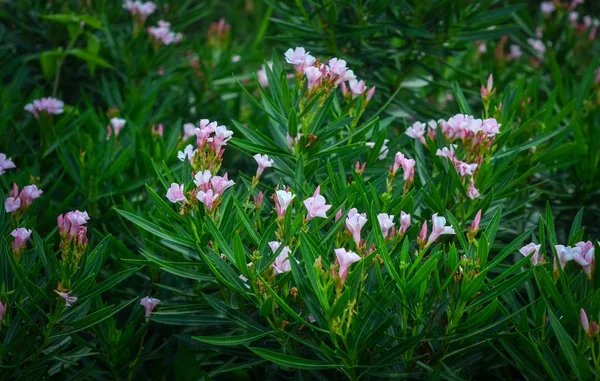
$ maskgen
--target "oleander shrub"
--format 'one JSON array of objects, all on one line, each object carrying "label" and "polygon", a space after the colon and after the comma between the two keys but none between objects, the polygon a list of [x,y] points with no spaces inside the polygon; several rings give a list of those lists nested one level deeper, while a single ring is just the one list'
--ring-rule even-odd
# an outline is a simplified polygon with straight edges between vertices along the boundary
[{"label": "oleander shrub", "polygon": [[542,2],[441,0],[244,1],[19,1],[5,2],[0,8],[0,189],[0,380],[76,379],[95,380],[302,379],[476,379],[577,380],[599,378],[599,305],[595,253],[599,247],[600,73],[598,4],[579,0]]}]

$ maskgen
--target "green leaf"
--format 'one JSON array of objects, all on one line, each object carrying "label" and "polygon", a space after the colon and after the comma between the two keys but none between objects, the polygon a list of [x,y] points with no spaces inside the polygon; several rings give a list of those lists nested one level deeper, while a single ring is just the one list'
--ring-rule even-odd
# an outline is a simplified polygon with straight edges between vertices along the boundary
[{"label": "green leaf", "polygon": [[562,354],[564,355],[572,369],[578,379],[582,379],[581,374],[577,365],[577,355],[574,348],[572,339],[568,335],[566,331],[559,320],[550,308],[548,311],[549,320],[558,342],[561,349]]},{"label": "green leaf", "polygon": [[193,339],[197,340],[206,344],[221,346],[230,346],[247,345],[259,339],[271,334],[271,332],[265,332],[263,333],[242,335],[228,336],[192,336]]},{"label": "green leaf", "polygon": [[339,364],[335,364],[301,358],[293,356],[286,355],[276,352],[260,348],[249,347],[249,349],[257,355],[267,360],[285,368],[301,369],[306,370],[334,369],[340,366]]},{"label": "green leaf", "polygon": [[114,67],[102,58],[94,54],[93,54],[86,50],[75,48],[70,50],[65,53],[72,55],[85,61],[89,64],[94,64],[106,68],[110,69],[114,69]]}]

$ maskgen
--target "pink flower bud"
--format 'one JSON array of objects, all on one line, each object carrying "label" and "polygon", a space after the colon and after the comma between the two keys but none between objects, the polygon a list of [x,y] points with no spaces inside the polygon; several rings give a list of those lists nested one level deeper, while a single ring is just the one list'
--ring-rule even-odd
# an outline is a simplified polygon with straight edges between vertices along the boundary
[{"label": "pink flower bud", "polygon": [[376,88],[376,86],[372,86],[374,87],[371,87],[367,94],[366,101],[367,99],[367,102],[371,100],[375,92]]},{"label": "pink flower bud", "polygon": [[582,309],[580,309],[580,319],[583,330],[587,333],[589,333],[589,323],[588,318],[585,311]]},{"label": "pink flower bud", "polygon": [[469,231],[474,233],[475,234],[479,229],[479,225],[481,220],[481,216],[482,210],[480,209],[476,215],[469,230]]},{"label": "pink flower bud", "polygon": [[337,222],[342,216],[343,213],[341,208],[340,211],[339,209],[335,216],[335,221]]},{"label": "pink flower bud", "polygon": [[262,191],[259,191],[258,196],[255,196],[254,198],[254,202],[255,206],[257,209],[261,207],[262,205],[264,196]]}]

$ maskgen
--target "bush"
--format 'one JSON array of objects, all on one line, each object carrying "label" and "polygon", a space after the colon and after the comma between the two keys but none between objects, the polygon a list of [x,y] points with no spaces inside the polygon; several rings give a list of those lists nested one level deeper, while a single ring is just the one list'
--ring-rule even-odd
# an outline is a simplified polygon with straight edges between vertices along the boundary
[{"label": "bush", "polygon": [[307,2],[236,1],[224,10],[220,2],[16,2],[5,5],[0,30],[6,41],[0,61],[3,88],[0,106],[0,183],[4,207],[0,212],[0,379],[229,379],[315,378],[324,379],[436,378],[455,379],[590,379],[598,376],[599,277],[595,277],[599,208],[600,60],[598,54],[596,4],[549,2],[529,6],[514,2]]}]

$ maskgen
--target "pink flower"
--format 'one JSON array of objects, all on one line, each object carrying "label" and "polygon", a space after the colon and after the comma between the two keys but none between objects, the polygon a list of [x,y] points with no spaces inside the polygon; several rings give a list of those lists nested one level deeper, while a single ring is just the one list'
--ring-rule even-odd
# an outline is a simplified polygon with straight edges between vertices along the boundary
[{"label": "pink flower", "polygon": [[444,147],[442,149],[438,149],[436,153],[436,156],[444,157],[450,159],[454,162],[455,156],[454,149],[457,145],[451,143],[450,148]]},{"label": "pink flower", "polygon": [[579,13],[577,12],[570,12],[568,18],[570,23],[572,27],[576,27],[578,23]]},{"label": "pink flower", "polygon": [[70,295],[71,292],[60,292],[57,290],[54,291],[58,294],[58,295],[64,299],[66,308],[67,307],[70,307],[72,304],[76,302],[78,298]]},{"label": "pink flower", "polygon": [[467,196],[472,200],[474,200],[480,197],[480,193],[478,189],[476,188],[473,180],[471,179],[469,183],[469,186],[467,192]]},{"label": "pink flower", "polygon": [[25,248],[27,240],[31,237],[32,231],[28,229],[24,228],[17,228],[10,233],[14,238],[12,245],[12,249],[13,253],[19,253]]},{"label": "pink flower", "polygon": [[335,222],[336,222],[342,217],[343,213],[342,209],[339,209],[336,214],[335,217]]},{"label": "pink flower", "polygon": [[297,47],[294,49],[288,49],[285,53],[285,58],[287,63],[293,64],[297,73],[303,72],[304,68],[310,67],[315,64],[316,59],[312,56],[302,47]]},{"label": "pink flower", "polygon": [[210,181],[213,189],[215,193],[222,195],[226,189],[227,189],[231,187],[236,183],[232,180],[228,180],[228,174],[226,173],[223,177],[219,176],[213,176]]},{"label": "pink flower", "polygon": [[366,224],[367,220],[365,213],[359,214],[356,208],[349,209],[347,220],[345,221],[346,227],[353,237],[353,239],[358,247],[360,241],[361,235],[361,231],[362,227]]},{"label": "pink flower", "polygon": [[43,192],[43,191],[39,190],[36,185],[30,185],[24,187],[19,196],[21,200],[21,205],[24,206],[29,206],[34,202],[32,201],[40,197]]},{"label": "pink flower", "polygon": [[475,235],[479,229],[479,227],[481,219],[482,214],[482,210],[480,209],[477,213],[475,217],[469,230],[469,232],[473,235]]},{"label": "pink flower", "polygon": [[178,152],[177,156],[179,160],[183,162],[183,161],[187,160],[191,162],[193,159],[197,151],[194,150],[192,145],[188,144],[184,149],[183,151],[178,151]]},{"label": "pink flower", "polygon": [[170,188],[168,190],[166,196],[172,203],[182,202],[186,203],[187,202],[187,198],[185,197],[184,190],[184,186],[183,184],[179,185],[175,183],[172,183]]},{"label": "pink flower", "polygon": [[543,56],[545,52],[546,48],[544,44],[541,40],[529,38],[527,41],[536,52],[537,52],[539,56]]},{"label": "pink flower", "polygon": [[531,261],[532,265],[536,265],[545,263],[545,261],[543,261],[543,257],[542,257],[540,262],[539,251],[541,247],[541,244],[536,245],[535,243],[530,243],[520,249],[519,251],[522,255],[526,257],[532,254],[533,253],[531,257]]},{"label": "pink flower", "polygon": [[358,81],[355,79],[353,79],[348,82],[352,96],[353,99],[363,94],[366,90],[366,86],[363,80]]},{"label": "pink flower", "polygon": [[218,154],[223,146],[227,145],[227,143],[231,138],[234,132],[229,130],[224,126],[219,126],[215,128],[215,135],[211,142],[214,152]]},{"label": "pink flower", "polygon": [[259,191],[258,195],[256,196],[254,196],[254,203],[256,208],[260,208],[262,206],[263,202],[264,195],[262,191]]},{"label": "pink flower", "polygon": [[186,141],[191,137],[195,135],[197,133],[195,132],[196,128],[195,125],[192,123],[186,123],[183,125],[183,129],[184,133],[183,136],[182,141]]},{"label": "pink flower", "polygon": [[60,233],[68,234],[71,237],[77,235],[81,227],[87,223],[90,219],[86,211],[82,212],[75,210],[67,213],[63,216],[62,214],[58,216],[57,220],[58,228]]},{"label": "pink flower", "polygon": [[583,330],[587,333],[589,333],[589,323],[587,315],[584,309],[580,309],[580,320]]},{"label": "pink flower", "polygon": [[320,193],[320,184],[316,189],[312,197],[308,198],[303,202],[307,210],[307,219],[310,220],[316,217],[327,218],[326,213],[333,205],[326,205],[326,200]]},{"label": "pink flower", "polygon": [[202,190],[207,191],[210,187],[211,183],[210,182],[212,175],[210,171],[208,170],[203,171],[205,172],[199,172],[195,174],[193,182],[198,188],[202,188]]},{"label": "pink flower", "polygon": [[115,136],[118,136],[121,130],[124,126],[126,122],[124,119],[116,118],[111,118],[110,121],[110,123],[114,132]]},{"label": "pink flower", "polygon": [[427,242],[427,246],[428,246],[437,240],[441,235],[450,234],[456,234],[454,228],[450,226],[446,226],[446,219],[437,215],[437,213],[432,216],[432,231]]},{"label": "pink flower", "polygon": [[555,11],[556,8],[555,7],[553,3],[548,1],[549,2],[543,2],[540,4],[540,8],[541,12],[545,15],[548,15]]},{"label": "pink flower", "polygon": [[428,231],[427,220],[425,220],[423,224],[417,239],[419,247],[422,248],[425,244],[425,239],[426,241]]},{"label": "pink flower", "polygon": [[150,317],[152,312],[156,306],[161,302],[159,301],[161,300],[147,296],[142,299],[141,298],[140,305],[144,306],[145,312],[145,316],[146,318]]},{"label": "pink flower", "polygon": [[127,10],[134,16],[139,17],[142,22],[146,20],[156,9],[156,5],[152,2],[148,1],[148,2],[125,0],[123,3],[123,8]]},{"label": "pink flower", "polygon": [[274,200],[277,214],[279,218],[285,217],[286,211],[288,207],[295,197],[295,195],[290,192],[286,190],[277,190],[275,194]]},{"label": "pink flower", "polygon": [[[207,119],[202,119],[199,123],[199,128],[195,128],[194,133],[197,138],[197,144],[198,148],[203,147],[205,143],[211,141],[210,135],[216,131],[217,126],[217,122],[211,122]],[[223,134],[223,132],[220,133]],[[220,126],[223,127],[225,126]]]},{"label": "pink flower", "polygon": [[268,155],[263,155],[257,154],[253,156],[257,163],[258,163],[258,167],[256,175],[257,178],[262,174],[265,168],[272,167],[274,163],[274,160],[270,159],[269,159]]},{"label": "pink flower", "polygon": [[308,83],[308,90],[312,90],[312,89],[320,84],[322,79],[322,71],[314,66],[312,66],[304,68],[304,73],[306,76]]},{"label": "pink flower", "polygon": [[380,213],[377,217],[382,233],[384,239],[387,238],[390,229],[394,226],[394,222],[393,221],[394,217],[393,215],[389,215],[385,213]]},{"label": "pink flower", "polygon": [[414,168],[417,162],[413,159],[406,159],[401,162],[403,169],[403,175],[404,181],[411,184],[414,178]]},{"label": "pink flower", "polygon": [[0,302],[0,323],[1,325],[2,321],[7,309],[7,302],[3,303]]},{"label": "pink flower", "polygon": [[[265,88],[269,85],[265,66],[264,63],[261,67],[261,69],[257,71],[256,76],[257,74],[257,79],[261,87]],[[267,64],[270,69],[272,69],[273,65],[273,63],[269,61]]]},{"label": "pink flower", "polygon": [[517,45],[515,44],[511,44],[509,48],[509,55],[508,53],[507,58],[510,62],[510,60],[514,60],[519,58],[522,56],[522,52],[521,48]]},{"label": "pink flower", "polygon": [[342,83],[346,80],[345,77],[348,70],[346,61],[342,59],[333,58],[328,61],[327,70],[328,77],[333,80],[336,85]]},{"label": "pink flower", "polygon": [[374,86],[370,88],[367,94],[367,95],[366,99],[368,103],[372,98],[374,95],[376,88],[376,86]]},{"label": "pink flower", "polygon": [[0,153],[0,175],[2,175],[6,169],[11,169],[16,168],[14,162],[3,153]]},{"label": "pink flower", "polygon": [[410,137],[424,144],[426,143],[425,136],[424,138],[426,131],[426,125],[420,122],[416,122],[410,127],[406,130],[405,134]]},{"label": "pink flower", "polygon": [[468,175],[473,176],[474,173],[478,166],[478,164],[468,164],[459,160],[455,159],[453,162],[456,169],[456,170],[461,177],[465,177]]},{"label": "pink flower", "polygon": [[[291,249],[287,246],[285,246],[280,253],[276,258],[272,266],[275,271],[275,275],[276,275],[291,271],[291,266],[289,260],[289,256],[291,253]],[[272,241],[268,243],[273,253],[276,253],[279,249],[282,242]]]},{"label": "pink flower", "polygon": [[[386,158],[389,151],[387,145],[389,141],[388,139],[384,139],[384,140],[379,152],[378,160],[383,160]],[[376,143],[374,142],[367,142],[365,143],[369,148],[373,149],[374,148]]]},{"label": "pink flower", "polygon": [[581,249],[577,247],[576,248],[566,247],[563,245],[555,245],[555,249],[562,269],[564,270],[565,267],[568,262],[574,259],[577,254],[581,255]]},{"label": "pink flower", "polygon": [[590,241],[584,242],[582,241],[575,244],[575,245],[579,250],[575,252],[573,257],[574,261],[578,263],[584,270],[585,274],[589,276],[594,268],[595,260],[595,249],[593,243]]},{"label": "pink flower", "polygon": [[401,211],[400,221],[400,225],[399,234],[404,235],[410,226],[411,224],[411,215]]},{"label": "pink flower", "polygon": [[343,248],[339,248],[334,250],[337,260],[339,264],[339,276],[343,283],[344,281],[345,283],[350,265],[361,260],[361,257],[357,254],[351,251],[347,251]]},{"label": "pink flower", "polygon": [[209,189],[209,190],[205,192],[201,190],[197,193],[196,198],[202,203],[203,203],[208,211],[211,211],[214,205],[214,201],[219,197],[219,193],[214,193],[212,189]]},{"label": "pink flower", "polygon": [[55,98],[51,97],[48,97],[35,100],[31,103],[27,104],[24,108],[24,110],[31,112],[37,119],[42,112],[48,115],[52,114],[56,115],[60,114],[64,112],[64,102]]},{"label": "pink flower", "polygon": [[159,124],[157,128],[155,128],[155,125],[152,125],[152,133],[153,135],[162,137],[164,133],[164,129],[162,124]]},{"label": "pink flower", "polygon": [[182,40],[183,36],[181,33],[174,33],[170,28],[171,24],[162,20],[158,22],[158,27],[151,27],[147,28],[148,33],[154,42],[156,47],[161,45],[169,45],[178,43]]},{"label": "pink flower", "polygon": [[496,119],[492,118],[488,118],[490,119],[485,119],[482,123],[481,128],[484,134],[489,138],[494,137],[501,132],[500,131],[501,124],[498,123]]},{"label": "pink flower", "polygon": [[20,198],[16,197],[7,197],[5,201],[5,209],[7,213],[13,213],[17,211],[20,207],[21,206],[21,202]]}]

